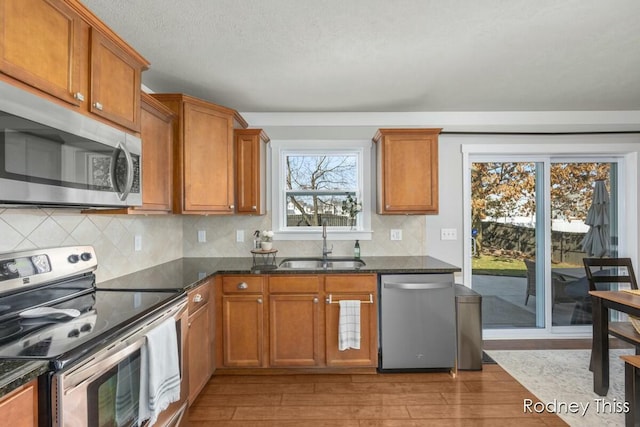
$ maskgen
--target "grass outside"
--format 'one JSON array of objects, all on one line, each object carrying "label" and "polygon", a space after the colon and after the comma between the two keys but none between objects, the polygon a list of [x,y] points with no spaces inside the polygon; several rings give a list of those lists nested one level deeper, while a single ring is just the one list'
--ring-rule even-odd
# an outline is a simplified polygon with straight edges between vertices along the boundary
[{"label": "grass outside", "polygon": [[[526,277],[526,267],[522,259],[515,259],[502,256],[485,255],[481,255],[478,257],[472,257],[472,273],[479,275],[509,276],[516,277]],[[566,263],[552,264],[556,268],[573,268],[577,265]]]}]

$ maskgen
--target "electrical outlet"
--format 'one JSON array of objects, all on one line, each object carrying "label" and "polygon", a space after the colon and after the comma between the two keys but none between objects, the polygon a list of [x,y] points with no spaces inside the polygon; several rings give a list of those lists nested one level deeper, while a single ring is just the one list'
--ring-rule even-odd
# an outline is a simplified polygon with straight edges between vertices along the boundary
[{"label": "electrical outlet", "polygon": [[442,228],[441,231],[441,240],[457,240],[457,229],[453,228]]},{"label": "electrical outlet", "polygon": [[244,234],[244,230],[236,230],[236,242],[244,242],[245,239]]},{"label": "electrical outlet", "polygon": [[198,241],[199,243],[203,243],[206,242],[206,230],[198,230],[197,235]]},{"label": "electrical outlet", "polygon": [[400,229],[391,229],[390,232],[390,240],[397,241],[403,240],[402,239],[402,230]]},{"label": "electrical outlet", "polygon": [[140,235],[135,235],[134,238],[134,250],[137,251],[141,251],[142,249],[142,236]]}]

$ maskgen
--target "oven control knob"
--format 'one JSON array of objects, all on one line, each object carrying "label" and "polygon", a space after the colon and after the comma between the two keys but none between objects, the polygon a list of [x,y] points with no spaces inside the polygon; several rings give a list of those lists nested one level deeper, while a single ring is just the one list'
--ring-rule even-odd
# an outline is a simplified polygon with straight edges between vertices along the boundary
[{"label": "oven control knob", "polygon": [[71,254],[73,255],[69,255],[67,259],[69,263],[70,263],[74,264],[78,262],[80,258],[77,254]]},{"label": "oven control knob", "polygon": [[87,324],[82,325],[80,329],[81,332],[87,332],[91,331],[92,327],[93,326],[89,323],[85,323]]},{"label": "oven control knob", "polygon": [[68,336],[70,338],[78,337],[80,335],[80,331],[77,329],[71,329],[73,330],[69,331]]},{"label": "oven control knob", "polygon": [[81,254],[80,257],[82,261],[88,261],[92,259],[92,254],[89,252],[85,252]]}]

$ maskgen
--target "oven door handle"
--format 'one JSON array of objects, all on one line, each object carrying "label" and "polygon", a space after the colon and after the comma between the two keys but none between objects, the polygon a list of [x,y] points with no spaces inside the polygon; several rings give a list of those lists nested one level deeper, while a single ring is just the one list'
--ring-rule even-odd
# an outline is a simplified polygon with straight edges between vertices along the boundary
[{"label": "oven door handle", "polygon": [[75,372],[75,375],[89,375],[79,382],[69,387],[64,389],[64,397],[70,394],[87,383],[90,382],[98,376],[103,374],[107,369],[113,365],[115,365],[121,361],[124,355],[131,354],[140,349],[145,342],[144,337],[135,343],[111,355],[111,356],[92,364],[85,369]]},{"label": "oven door handle", "polygon": [[[68,394],[105,371],[105,364],[107,368],[120,361],[125,355],[133,353],[141,347],[145,342],[145,335],[150,330],[149,326],[161,323],[167,319],[172,318],[177,320],[185,316],[187,308],[187,301],[184,299],[179,302],[153,319],[134,329],[133,331],[118,339],[116,343],[104,349],[97,352],[94,357],[86,362],[80,367],[65,374],[64,375],[71,384],[64,389],[64,395]],[[79,382],[75,383],[72,379],[80,377]],[[135,337],[134,342],[130,340]]]}]

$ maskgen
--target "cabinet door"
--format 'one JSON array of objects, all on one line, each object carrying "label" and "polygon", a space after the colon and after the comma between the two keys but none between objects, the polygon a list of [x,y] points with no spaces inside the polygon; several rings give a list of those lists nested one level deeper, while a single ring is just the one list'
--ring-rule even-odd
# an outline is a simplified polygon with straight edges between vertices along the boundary
[{"label": "cabinet door", "polygon": [[285,367],[316,366],[320,365],[320,307],[318,295],[299,294],[284,295],[271,295],[269,309],[270,367]]},{"label": "cabinet door", "polygon": [[60,0],[2,0],[0,4],[0,71],[12,77],[71,104],[77,105],[81,103],[73,96],[82,97],[79,92],[81,83],[80,74],[81,20],[78,14]]},{"label": "cabinet door", "polygon": [[95,114],[134,131],[140,131],[140,117],[141,79],[142,65],[129,55],[120,47],[103,35],[96,29],[91,30],[91,94],[90,111]]},{"label": "cabinet door", "polygon": [[[332,293],[331,303],[326,305],[326,362],[327,366],[341,367],[377,367],[378,363],[377,356],[377,302],[373,294],[367,293],[342,294]],[[360,349],[351,349],[340,351],[338,345],[339,316],[340,312],[339,300],[361,300],[361,306],[360,318],[361,324],[361,338]],[[373,299],[373,303],[371,303],[370,295]]]},{"label": "cabinet door", "polygon": [[265,164],[266,151],[265,147],[266,137],[261,129],[234,129],[236,164],[235,173],[237,197],[236,196],[237,210],[238,214],[253,214],[261,215],[265,213]]},{"label": "cabinet door", "polygon": [[438,212],[438,134],[441,129],[417,129],[413,130],[397,129],[381,129],[375,139],[377,143],[379,184],[378,205],[378,212],[384,214],[425,214]]},{"label": "cabinet door", "polygon": [[10,422],[11,427],[36,427],[38,424],[37,380],[34,380],[29,383],[14,391],[0,399],[0,419],[4,422]]},{"label": "cabinet door", "polygon": [[264,314],[263,296],[259,294],[251,295],[223,295],[222,300],[222,314],[223,364],[227,367],[259,367],[263,366]]},{"label": "cabinet door", "polygon": [[209,304],[206,304],[198,309],[195,313],[189,315],[188,346],[189,386],[189,403],[192,403],[210,378],[213,368],[210,339],[210,315]]},{"label": "cabinet door", "polygon": [[140,209],[146,210],[170,212],[172,208],[172,172],[173,142],[172,123],[173,117],[170,111],[160,103],[144,93],[142,98],[141,127],[142,149],[142,164],[143,205]]},{"label": "cabinet door", "polygon": [[220,213],[232,213],[234,208],[233,193],[233,121],[231,116],[202,106],[186,103],[184,107],[184,135],[183,139],[184,149],[183,159],[184,175],[184,199],[183,204],[185,212],[194,211],[204,211]]}]

